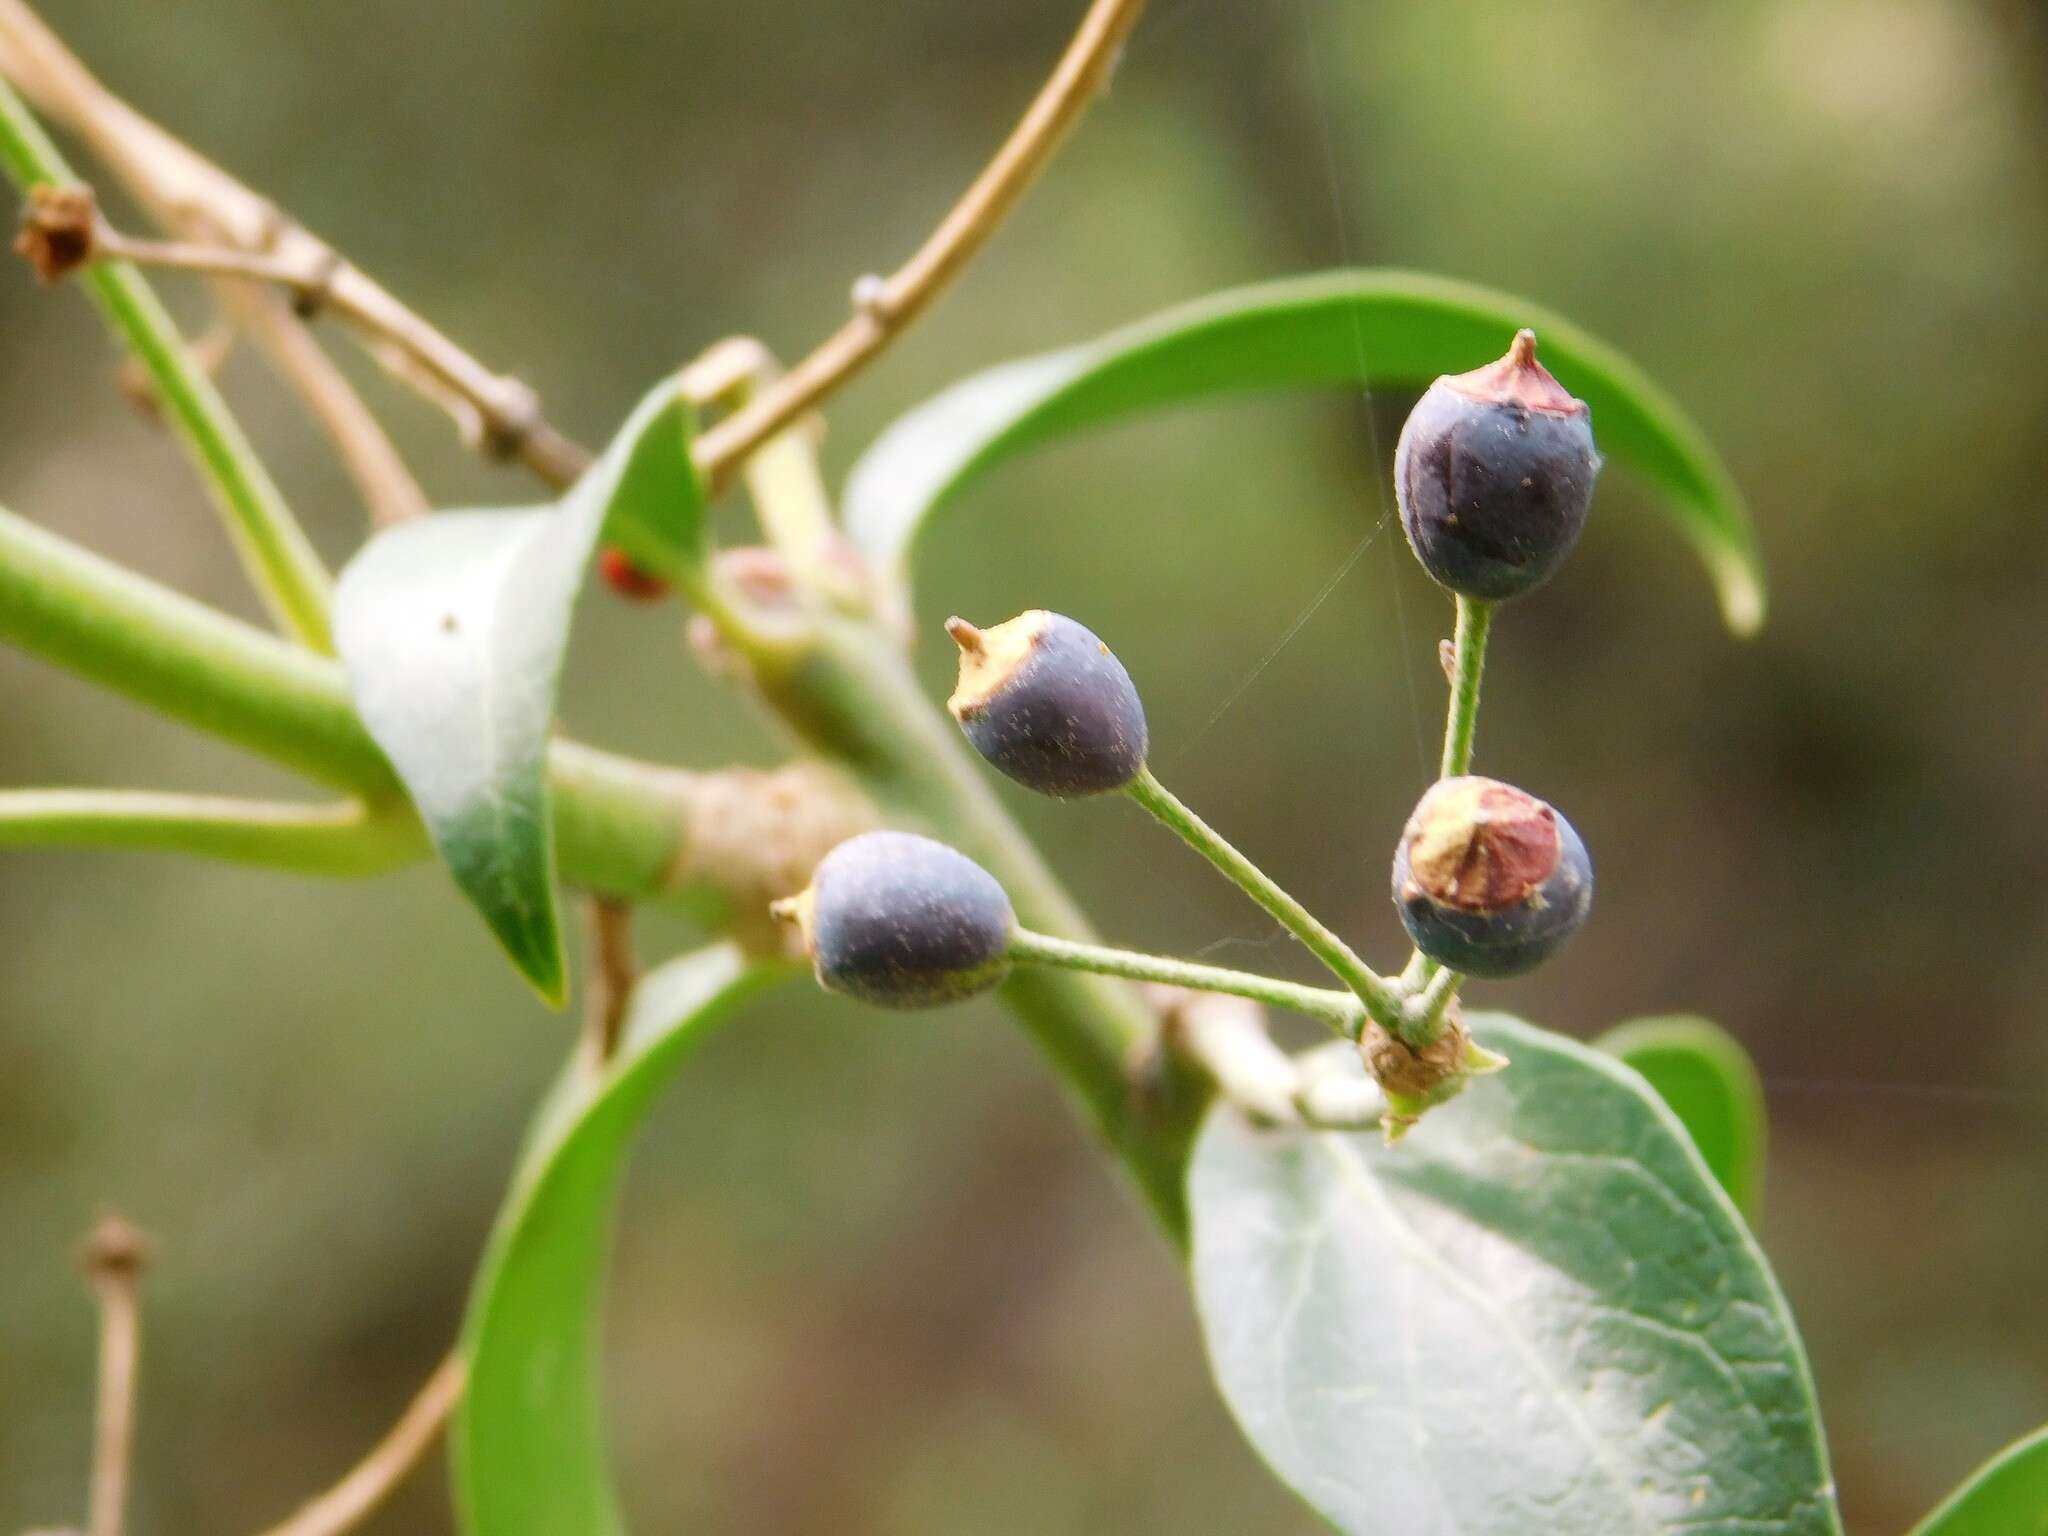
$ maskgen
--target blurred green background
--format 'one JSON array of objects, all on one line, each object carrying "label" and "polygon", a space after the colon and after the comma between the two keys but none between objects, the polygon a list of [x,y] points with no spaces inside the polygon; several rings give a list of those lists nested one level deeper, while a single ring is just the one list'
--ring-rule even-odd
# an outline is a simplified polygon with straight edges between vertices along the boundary
[{"label": "blurred green background", "polygon": [[[1752,498],[1775,581],[1772,624],[1754,643],[1721,632],[1700,570],[1638,488],[1611,474],[1578,558],[1498,627],[1481,762],[1565,806],[1600,862],[1601,910],[1569,955],[1534,979],[1474,995],[1584,1036],[1636,1013],[1699,1009],[1727,1023],[1760,1059],[1775,1121],[1766,1238],[1811,1344],[1851,1528],[1897,1531],[1996,1444],[2048,1418],[2048,1018],[2047,646],[2048,20],[2026,0],[1477,4],[1155,0],[1102,107],[959,290],[830,411],[834,478],[882,423],[956,375],[1225,285],[1348,262],[1421,266],[1525,291],[1629,350],[1703,421]],[[526,1112],[567,1045],[432,869],[351,885],[109,854],[0,857],[0,1531],[77,1518],[87,1454],[94,1326],[73,1243],[109,1202],[152,1231],[136,1531],[215,1534],[271,1521],[354,1459],[446,1347]],[[1021,1039],[990,1006],[886,1021],[794,988],[722,1034],[657,1113],[624,1208],[609,1328],[617,1462],[638,1529],[760,1533],[1307,1532],[1213,1402],[1180,1277]],[[63,0],[46,13],[116,88],[282,201],[489,360],[535,382],[572,432],[600,438],[651,380],[718,336],[745,329],[792,357],[842,317],[851,279],[906,255],[1011,123],[1079,14],[1039,0],[502,1]],[[919,618],[1059,607],[1109,636],[1145,687],[1162,775],[1375,955],[1397,953],[1383,870],[1394,832],[1424,779],[1441,703],[1433,646],[1449,617],[1386,519],[1388,454],[1407,400],[1393,394],[1211,408],[1050,451],[977,490],[927,545]],[[0,502],[239,612],[254,611],[178,452],[122,405],[85,304],[0,270]],[[1296,972],[1300,962],[1251,909],[1127,807],[1054,805],[1008,797],[1118,939]],[[589,603],[564,714],[592,739],[699,765],[774,759],[774,738],[683,657],[674,612]],[[11,653],[0,656],[0,780],[276,790],[284,780]],[[334,561],[360,540],[360,515],[328,457],[254,359],[237,358],[225,382]],[[442,501],[524,500],[528,484],[468,460],[428,410],[375,378],[365,386]],[[445,1530],[438,1470],[371,1530]],[[651,923],[651,955],[688,938]]]}]

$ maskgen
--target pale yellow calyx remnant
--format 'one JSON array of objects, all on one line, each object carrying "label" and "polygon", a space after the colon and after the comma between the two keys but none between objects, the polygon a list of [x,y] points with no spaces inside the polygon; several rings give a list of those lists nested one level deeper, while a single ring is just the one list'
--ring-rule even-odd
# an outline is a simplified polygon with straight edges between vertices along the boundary
[{"label": "pale yellow calyx remnant", "polygon": [[1003,689],[1034,652],[1052,616],[1046,610],[1030,610],[1006,622],[983,631],[957,616],[949,619],[944,627],[960,649],[960,666],[957,685],[947,704],[955,719],[964,719],[979,712]]},{"label": "pale yellow calyx remnant", "polygon": [[813,929],[816,895],[814,886],[806,886],[800,893],[771,902],[768,909],[773,918],[794,928],[801,942],[801,952],[808,957],[813,953]]}]

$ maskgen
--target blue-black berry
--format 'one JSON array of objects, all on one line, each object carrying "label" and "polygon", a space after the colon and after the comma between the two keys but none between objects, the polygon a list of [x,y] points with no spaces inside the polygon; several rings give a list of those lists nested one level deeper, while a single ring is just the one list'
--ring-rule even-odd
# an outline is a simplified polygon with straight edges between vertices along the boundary
[{"label": "blue-black berry", "polygon": [[919,1008],[954,1001],[994,987],[1008,971],[1006,954],[1016,921],[1009,899],[997,881],[971,859],[931,839],[903,832],[884,831],[862,834],[838,845],[817,867],[808,889],[771,907],[777,917],[796,923],[820,985],[886,1008]]},{"label": "blue-black berry", "polygon": [[1505,358],[1470,373],[1437,378],[1420,400],[1401,431],[1395,458],[1395,492],[1406,535],[1426,570],[1442,586],[1467,597],[1492,601],[1518,596],[1547,580],[1575,543],[1584,525],[1601,459],[1595,448],[1587,405],[1571,396],[1536,359],[1534,332],[1520,330]]},{"label": "blue-black berry", "polygon": [[1393,864],[1393,896],[1409,935],[1424,955],[1454,970],[1486,979],[1513,976],[1530,970],[1556,952],[1586,920],[1593,893],[1593,874],[1584,845],[1570,824],[1545,803],[1509,785],[1476,775],[1439,780],[1421,799],[1403,831]]},{"label": "blue-black berry", "polygon": [[1125,668],[1097,636],[1074,620],[1043,610],[1033,610],[984,632],[956,617],[946,627],[960,648],[960,680],[947,706],[977,751],[994,767],[1025,786],[1057,798],[1078,798],[1123,788],[1143,769],[1148,745],[1147,723],[1137,691]]}]

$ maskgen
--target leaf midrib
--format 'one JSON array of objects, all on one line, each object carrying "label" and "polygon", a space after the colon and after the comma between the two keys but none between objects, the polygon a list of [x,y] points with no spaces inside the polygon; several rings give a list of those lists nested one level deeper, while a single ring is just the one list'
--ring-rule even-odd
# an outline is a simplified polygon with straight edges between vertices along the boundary
[{"label": "leaf midrib", "polygon": [[1487,1320],[1539,1381],[1603,1475],[1627,1503],[1640,1536],[1660,1536],[1660,1527],[1642,1506],[1640,1498],[1623,1472],[1617,1469],[1614,1449],[1587,1421],[1541,1355],[1517,1326],[1488,1295],[1422,1238],[1383,1191],[1355,1149],[1339,1136],[1324,1134],[1313,1140],[1327,1154],[1343,1183],[1356,1189],[1372,1205],[1390,1236],[1461,1295],[1479,1316]]}]

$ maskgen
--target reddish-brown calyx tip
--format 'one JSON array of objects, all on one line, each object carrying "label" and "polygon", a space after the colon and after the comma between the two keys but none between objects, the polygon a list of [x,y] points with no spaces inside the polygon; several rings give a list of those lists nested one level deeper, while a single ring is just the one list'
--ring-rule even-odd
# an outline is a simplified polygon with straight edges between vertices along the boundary
[{"label": "reddish-brown calyx tip", "polygon": [[948,617],[944,628],[962,652],[971,655],[982,655],[985,649],[984,634],[980,629],[958,616]]},{"label": "reddish-brown calyx tip", "polygon": [[1537,359],[1535,331],[1523,327],[1516,334],[1506,354],[1496,362],[1464,374],[1450,376],[1445,382],[1466,396],[1490,403],[1515,405],[1523,409],[1562,415],[1582,414],[1587,407],[1571,395]]},{"label": "reddish-brown calyx tip", "polygon": [[1491,911],[1518,904],[1543,885],[1557,866],[1562,847],[1552,808],[1511,786],[1475,776],[1440,781],[1423,799],[1406,829],[1411,878],[1433,901],[1471,911]]}]

